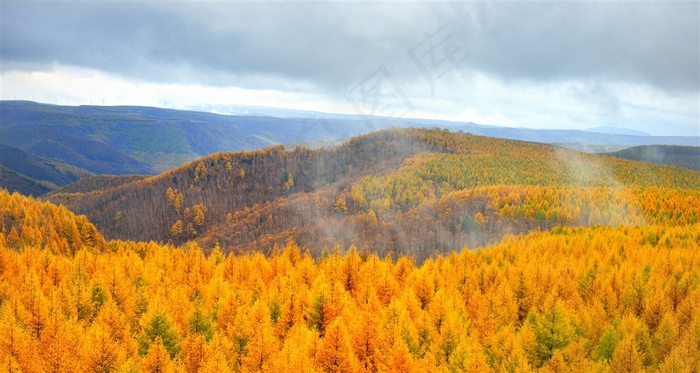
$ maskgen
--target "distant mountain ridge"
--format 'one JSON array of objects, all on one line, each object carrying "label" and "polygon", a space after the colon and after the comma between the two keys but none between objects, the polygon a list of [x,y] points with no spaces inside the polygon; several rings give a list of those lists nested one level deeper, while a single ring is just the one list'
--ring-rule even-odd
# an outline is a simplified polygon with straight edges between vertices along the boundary
[{"label": "distant mountain ridge", "polygon": [[651,134],[643,131],[626,128],[621,127],[603,126],[596,127],[590,128],[586,131],[600,133],[621,135],[642,136],[651,136]]},{"label": "distant mountain ridge", "polygon": [[700,136],[644,136],[621,134],[613,134],[579,130],[542,130],[519,128],[491,127],[492,128],[470,125],[453,127],[456,129],[485,136],[516,140],[536,142],[552,144],[553,143],[572,143],[596,145],[625,145],[629,146],[644,145],[665,145],[698,146],[700,143]]},{"label": "distant mountain ridge", "polygon": [[609,155],[620,158],[666,165],[678,166],[698,171],[700,171],[700,146],[674,146],[650,145],[648,146],[638,146],[611,153]]},{"label": "distant mountain ridge", "polygon": [[220,151],[252,150],[283,143],[318,141],[328,142],[333,139],[344,138],[369,131],[361,120],[334,120],[332,124],[318,121],[314,118],[285,119],[272,117],[230,116],[199,112],[132,106],[57,106],[24,101],[0,101],[0,144],[16,147],[35,155],[57,159],[98,174],[154,174],[168,170],[199,157]]},{"label": "distant mountain ridge", "polygon": [[20,149],[0,144],[0,164],[36,180],[45,181],[58,185],[64,185],[79,179],[79,178],[92,175],[88,171],[76,169],[67,169],[69,166],[37,157],[26,152]]},{"label": "distant mountain ridge", "polygon": [[[622,133],[606,133],[576,130],[545,130],[504,127],[429,119],[367,117],[360,115],[334,114],[271,108],[241,107],[238,112],[244,115],[222,115],[213,113],[135,106],[58,106],[25,101],[0,101],[0,144],[18,149],[34,157],[72,166],[93,174],[129,175],[138,174],[154,175],[174,168],[193,160],[213,153],[259,149],[281,144],[291,147],[299,144],[314,147],[326,146],[341,143],[351,137],[390,127],[439,128],[498,138],[555,144],[578,149],[598,149],[608,151],[639,145],[671,145],[700,146],[700,137],[664,136],[651,136],[627,130]],[[70,181],[57,176],[35,179],[49,181],[59,187]],[[0,162],[21,175],[26,175],[25,167],[15,167]],[[0,180],[0,187],[6,184]]]}]

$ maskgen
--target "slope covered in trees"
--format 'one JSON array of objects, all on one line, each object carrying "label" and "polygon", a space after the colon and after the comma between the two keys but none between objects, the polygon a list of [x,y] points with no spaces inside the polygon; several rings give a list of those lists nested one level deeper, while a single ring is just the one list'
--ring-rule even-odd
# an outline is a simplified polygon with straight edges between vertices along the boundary
[{"label": "slope covered in trees", "polygon": [[57,206],[48,202],[43,202],[15,193],[11,194],[4,190],[0,189],[0,239],[7,248],[18,250],[26,246],[41,249],[45,248],[52,252],[63,254],[71,254],[84,248],[101,251],[107,249],[107,243],[91,222],[83,215],[77,216],[63,206]]},{"label": "slope covered in trees", "polygon": [[[195,236],[172,237],[171,228],[179,219],[186,227],[190,222],[198,232],[226,219],[228,214],[249,207],[300,193],[310,193],[342,181],[347,182],[368,174],[389,171],[397,167],[403,159],[418,152],[433,150],[434,146],[426,143],[419,138],[420,131],[405,132],[387,131],[371,135],[358,137],[342,146],[320,150],[309,150],[301,147],[287,152],[281,145],[263,150],[234,153],[218,153],[203,158],[166,173],[98,193],[75,193],[55,194],[49,197],[51,201],[63,204],[77,212],[87,214],[108,238],[121,238],[166,241],[172,238],[177,242],[182,242]],[[193,220],[200,209],[205,215],[204,221],[198,226]],[[121,211],[121,221],[114,225],[114,216]]]},{"label": "slope covered in trees", "polygon": [[[95,105],[65,106],[23,101],[0,100],[0,144],[18,148],[33,156],[72,166],[96,174],[153,174],[164,172],[205,155],[216,152],[250,150],[278,144],[302,144],[325,145],[345,141],[350,137],[387,127],[387,118],[283,110],[271,108],[238,108],[239,115],[218,115],[213,113],[132,106],[99,106]],[[629,146],[655,144],[680,145],[698,145],[700,137],[632,136],[628,134],[607,134],[588,131],[509,128],[475,124],[411,118],[394,119],[393,124],[402,127],[436,127],[493,137],[549,143],[571,142],[565,146],[605,148],[612,144]],[[201,107],[205,112],[217,107]],[[10,168],[22,174],[27,174],[6,164]]]},{"label": "slope covered in trees", "polygon": [[252,152],[215,154],[161,175],[96,193],[74,193],[54,194],[48,198],[89,217],[106,237],[180,243],[195,239],[208,250],[218,242],[224,251],[268,250],[275,244],[284,245],[290,237],[317,256],[335,246],[346,247],[354,244],[360,250],[412,255],[419,261],[431,255],[436,250],[447,251],[466,246],[473,247],[498,242],[505,235],[563,226],[666,224],[692,224],[700,221],[700,174],[694,171],[581,153],[539,144],[496,139],[437,130],[392,129],[358,137],[343,145],[327,149],[311,150],[300,148],[290,151],[277,147]]},{"label": "slope covered in trees", "polygon": [[46,182],[38,181],[27,176],[19,173],[0,164],[0,188],[8,190],[12,192],[18,192],[27,195],[38,196],[43,195],[55,188],[54,184]]},{"label": "slope covered in trees", "polygon": [[147,175],[98,175],[94,176],[86,177],[57,189],[50,192],[46,197],[53,195],[51,194],[76,193],[90,193],[103,191],[107,189],[114,188],[136,181],[144,179],[148,177]]},{"label": "slope covered in trees", "polygon": [[59,186],[70,183],[82,177],[92,175],[92,173],[55,160],[35,156],[27,153],[18,148],[0,144],[0,188],[5,188],[11,192],[16,191],[26,195],[39,196]]}]

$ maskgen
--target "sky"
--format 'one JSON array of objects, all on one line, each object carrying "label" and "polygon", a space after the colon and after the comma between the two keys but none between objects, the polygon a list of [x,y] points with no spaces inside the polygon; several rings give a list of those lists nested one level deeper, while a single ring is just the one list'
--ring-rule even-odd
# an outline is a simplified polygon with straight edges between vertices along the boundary
[{"label": "sky", "polygon": [[512,127],[582,129],[604,126],[631,128],[657,135],[700,136],[700,1],[687,2],[386,2],[380,3],[292,2],[66,1],[1,1],[0,6],[1,30],[0,80],[2,100],[22,99],[61,105],[141,105],[183,109],[207,107],[223,113],[230,105],[251,105],[350,114],[446,119]]}]

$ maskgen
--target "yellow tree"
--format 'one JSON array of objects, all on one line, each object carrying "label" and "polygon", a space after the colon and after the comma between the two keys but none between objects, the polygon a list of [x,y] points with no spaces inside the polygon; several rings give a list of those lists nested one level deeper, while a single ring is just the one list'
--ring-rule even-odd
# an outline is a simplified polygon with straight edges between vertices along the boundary
[{"label": "yellow tree", "polygon": [[345,372],[355,372],[357,363],[352,349],[352,345],[348,331],[344,321],[342,317],[338,317],[327,327],[325,337],[322,339],[320,348],[317,353],[316,360],[318,367],[326,372],[342,373]]},{"label": "yellow tree", "polygon": [[188,373],[198,373],[205,363],[206,359],[205,350],[205,340],[203,335],[191,333],[182,341],[182,358],[185,370]]},{"label": "yellow tree", "polygon": [[232,351],[231,344],[225,336],[219,333],[215,333],[210,342],[205,348],[205,354],[207,357],[206,361],[200,371],[202,373],[223,373],[234,372],[229,365],[230,358]]},{"label": "yellow tree", "polygon": [[367,311],[361,311],[359,315],[353,318],[352,331],[352,342],[354,351],[363,372],[373,372],[377,370],[380,358],[379,343],[379,332],[377,326],[379,323],[379,316]]},{"label": "yellow tree", "polygon": [[135,351],[135,345],[134,341],[131,337],[129,330],[129,324],[125,315],[120,311],[115,302],[110,300],[105,303],[101,308],[93,324],[97,324],[124,349],[130,354]]},{"label": "yellow tree", "polygon": [[233,371],[228,365],[225,355],[222,351],[218,350],[213,350],[209,355],[203,366],[198,372],[203,373],[229,373]]},{"label": "yellow tree", "polygon": [[82,343],[81,354],[81,363],[82,367],[91,372],[99,372],[104,373],[114,371],[125,362],[126,354],[124,350],[116,340],[109,334],[108,330],[98,323],[94,323],[90,328]]},{"label": "yellow tree", "polygon": [[5,372],[32,372],[39,371],[34,353],[33,343],[30,335],[22,327],[13,314],[9,306],[9,301],[6,306],[2,308],[2,313],[0,313],[0,362]]},{"label": "yellow tree", "polygon": [[495,370],[513,372],[518,370],[525,371],[529,370],[529,366],[525,349],[523,348],[520,336],[516,331],[513,324],[503,326],[496,334],[491,337],[487,343],[488,349],[488,353],[492,360],[492,365]]},{"label": "yellow tree", "polygon": [[205,211],[206,207],[202,204],[198,204],[193,206],[194,212],[194,221],[197,226],[200,227],[204,226],[205,222]]},{"label": "yellow tree", "polygon": [[160,337],[156,337],[155,341],[150,346],[147,354],[141,363],[141,368],[144,373],[169,373],[173,372],[172,362],[168,352],[164,346]]},{"label": "yellow tree", "polygon": [[51,372],[77,372],[79,368],[79,337],[84,333],[77,323],[70,319],[64,320],[63,315],[58,312],[54,312],[41,336],[41,341],[40,356],[42,360],[44,371]]},{"label": "yellow tree", "polygon": [[346,200],[345,195],[344,193],[341,193],[336,201],[334,205],[334,210],[343,213],[347,212],[347,204]]},{"label": "yellow tree", "polygon": [[632,336],[626,338],[619,344],[615,350],[611,364],[612,371],[617,372],[634,373],[643,371],[642,359]]},{"label": "yellow tree", "polygon": [[176,238],[177,237],[178,237],[182,234],[183,230],[183,224],[181,220],[177,220],[176,223],[173,224],[171,228],[171,235]]},{"label": "yellow tree", "polygon": [[278,341],[274,333],[274,330],[270,318],[269,306],[263,300],[258,300],[253,306],[250,317],[250,339],[247,345],[247,353],[243,360],[244,366],[250,371],[261,372],[272,371],[270,360],[273,354],[279,350]]},{"label": "yellow tree", "polygon": [[275,354],[273,361],[274,372],[312,372],[316,371],[314,358],[316,349],[320,346],[320,340],[317,332],[310,329],[304,323],[294,324],[284,341],[284,345],[279,353]]},{"label": "yellow tree", "polygon": [[394,342],[389,354],[386,358],[386,366],[383,370],[390,373],[405,373],[418,372],[417,365],[404,340],[400,338]]}]

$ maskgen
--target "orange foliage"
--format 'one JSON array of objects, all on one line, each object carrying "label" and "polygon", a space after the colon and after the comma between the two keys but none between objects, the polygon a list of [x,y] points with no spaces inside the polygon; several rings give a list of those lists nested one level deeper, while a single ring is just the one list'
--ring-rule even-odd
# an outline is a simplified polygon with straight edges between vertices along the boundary
[{"label": "orange foliage", "polygon": [[194,244],[182,249],[145,243],[112,242],[113,251],[101,253],[85,248],[70,256],[24,244],[19,250],[0,244],[0,365],[29,372],[57,368],[76,371],[85,367],[101,371],[140,369],[147,371],[488,371],[515,371],[577,369],[671,369],[678,366],[700,369],[700,311],[700,225],[682,226],[561,228],[520,237],[507,237],[503,243],[481,250],[434,256],[418,266],[403,257],[395,262],[352,250],[346,255],[332,254],[316,262],[292,243],[266,257],[260,254],[224,257],[219,251],[206,258]]}]

